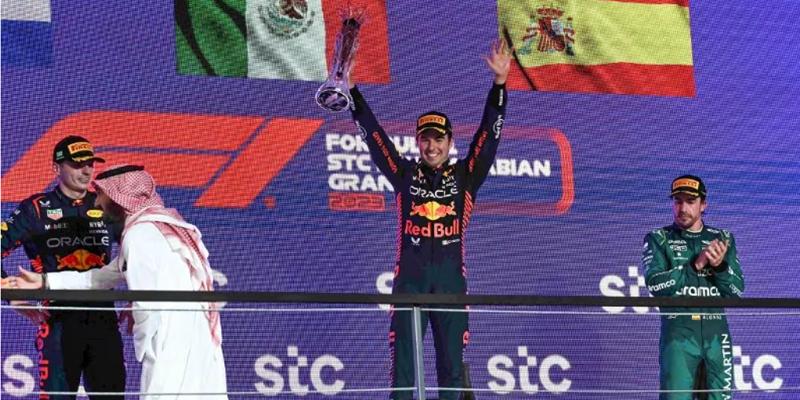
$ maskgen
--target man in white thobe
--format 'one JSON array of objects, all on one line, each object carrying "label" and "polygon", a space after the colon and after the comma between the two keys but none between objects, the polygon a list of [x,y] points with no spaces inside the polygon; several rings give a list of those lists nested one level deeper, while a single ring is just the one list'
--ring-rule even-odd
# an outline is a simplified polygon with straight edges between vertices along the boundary
[{"label": "man in white thobe", "polygon": [[[212,275],[208,260],[208,252],[202,242],[198,228],[184,221],[175,209],[167,209],[156,192],[154,178],[140,166],[123,165],[112,167],[98,175],[93,184],[98,196],[96,202],[103,211],[105,219],[124,224],[119,256],[103,268],[80,272],[75,271],[50,273],[43,276],[21,269],[21,276],[3,284],[21,288],[39,288],[43,285],[51,289],[111,289],[125,280],[130,290],[212,291],[213,287]],[[226,373],[221,345],[221,329],[216,304],[192,302],[133,302],[133,330],[136,359],[142,363],[141,390],[143,399],[227,399]],[[198,311],[160,311],[169,309],[195,309]],[[216,393],[214,396],[199,396],[203,393]]]}]

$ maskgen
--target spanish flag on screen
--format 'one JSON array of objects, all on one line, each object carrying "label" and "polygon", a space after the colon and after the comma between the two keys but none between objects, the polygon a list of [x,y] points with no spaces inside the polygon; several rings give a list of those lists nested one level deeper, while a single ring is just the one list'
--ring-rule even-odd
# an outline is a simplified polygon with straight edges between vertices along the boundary
[{"label": "spanish flag on screen", "polygon": [[364,9],[368,19],[359,35],[361,52],[353,74],[358,82],[385,83],[389,81],[388,46],[385,0],[174,0],[177,68],[179,74],[315,81],[324,81],[327,77],[333,55],[337,35],[343,26],[340,11],[350,6],[356,9]]},{"label": "spanish flag on screen", "polygon": [[688,0],[498,0],[498,23],[501,35],[507,30],[515,47],[523,70],[517,66],[513,67],[508,82],[509,89],[531,89],[523,74],[527,74],[538,90],[691,97],[695,96]]}]

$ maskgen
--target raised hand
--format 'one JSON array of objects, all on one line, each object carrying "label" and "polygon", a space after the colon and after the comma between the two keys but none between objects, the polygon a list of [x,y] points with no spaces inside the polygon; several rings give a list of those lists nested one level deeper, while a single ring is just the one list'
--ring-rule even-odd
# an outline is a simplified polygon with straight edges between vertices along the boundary
[{"label": "raised hand", "polygon": [[512,49],[509,48],[508,43],[503,39],[496,40],[492,43],[490,55],[482,57],[495,75],[494,82],[497,84],[504,84],[506,81],[510,70],[512,55]]}]

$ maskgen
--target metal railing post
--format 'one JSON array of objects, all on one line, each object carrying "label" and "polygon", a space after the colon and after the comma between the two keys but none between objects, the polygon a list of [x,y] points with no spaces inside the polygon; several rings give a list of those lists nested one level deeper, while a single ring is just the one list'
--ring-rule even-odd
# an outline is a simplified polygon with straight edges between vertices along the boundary
[{"label": "metal railing post", "polygon": [[412,310],[412,323],[413,335],[414,357],[414,366],[416,378],[416,382],[417,400],[425,400],[425,386],[424,377],[425,373],[423,357],[423,332],[421,311],[419,306],[414,306]]}]

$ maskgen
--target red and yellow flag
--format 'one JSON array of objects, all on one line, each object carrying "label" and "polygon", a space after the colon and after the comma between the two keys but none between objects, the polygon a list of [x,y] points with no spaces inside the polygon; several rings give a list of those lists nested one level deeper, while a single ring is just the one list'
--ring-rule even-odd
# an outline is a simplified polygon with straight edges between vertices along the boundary
[{"label": "red and yellow flag", "polygon": [[695,93],[689,17],[688,0],[498,0],[498,25],[502,38],[506,29],[514,45],[521,64],[513,66],[508,81],[509,88],[523,90],[531,88],[523,74],[527,74],[538,90],[694,97]]}]

